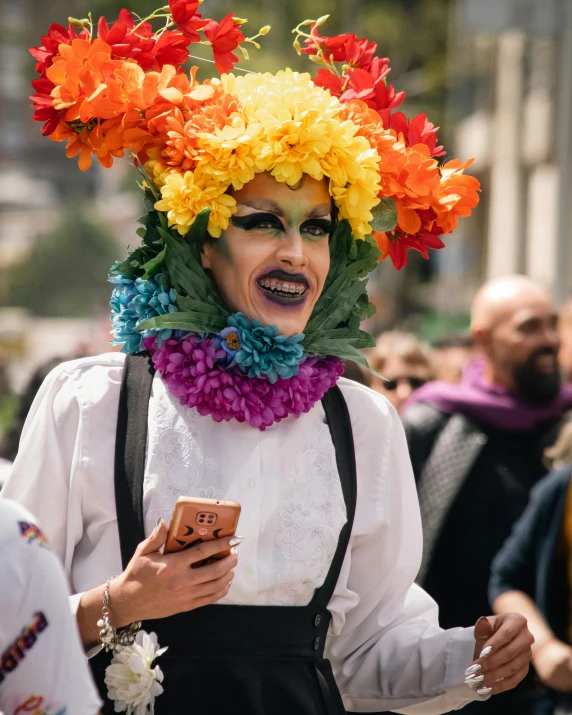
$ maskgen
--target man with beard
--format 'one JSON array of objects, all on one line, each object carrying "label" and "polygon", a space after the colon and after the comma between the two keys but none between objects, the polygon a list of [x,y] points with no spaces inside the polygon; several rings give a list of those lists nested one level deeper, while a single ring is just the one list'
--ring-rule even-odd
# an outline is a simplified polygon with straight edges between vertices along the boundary
[{"label": "man with beard", "polygon": [[[472,306],[471,333],[479,355],[467,365],[460,385],[432,382],[417,391],[403,417],[417,484],[423,521],[424,551],[418,581],[438,602],[442,627],[464,626],[488,611],[487,587],[491,562],[526,505],[530,489],[547,472],[543,460],[543,451],[554,441],[562,415],[572,407],[572,387],[562,385],[557,359],[559,346],[556,311],[550,297],[543,288],[524,276],[508,276],[491,281],[480,289]],[[526,715],[532,711],[534,693],[530,683],[480,706],[478,712]],[[465,711],[472,712],[472,704]]]}]

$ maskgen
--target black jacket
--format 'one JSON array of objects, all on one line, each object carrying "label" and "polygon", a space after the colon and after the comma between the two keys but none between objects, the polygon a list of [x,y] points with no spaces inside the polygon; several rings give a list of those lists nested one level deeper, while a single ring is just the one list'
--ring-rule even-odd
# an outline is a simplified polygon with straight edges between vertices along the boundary
[{"label": "black jacket", "polygon": [[418,490],[423,526],[423,556],[418,581],[423,583],[438,538],[447,516],[459,492],[487,441],[487,436],[477,424],[461,414],[449,415],[428,404],[418,403],[408,408],[402,419]]},{"label": "black jacket", "polygon": [[563,547],[562,533],[567,494],[572,474],[572,465],[548,474],[532,491],[529,505],[514,527],[511,535],[493,562],[489,592],[491,604],[502,593],[513,590],[522,591],[534,601],[557,637],[565,642],[569,642],[568,628],[569,620],[569,592],[567,555]]},{"label": "black jacket", "polygon": [[404,413],[403,420],[417,485],[423,526],[423,556],[418,581],[436,600],[440,608],[441,619],[444,627],[469,626],[489,610],[487,590],[491,563],[510,533],[512,527],[526,507],[530,490],[546,473],[543,458],[544,449],[551,443],[557,421],[540,424],[530,430],[499,429],[470,419],[459,413],[448,415],[427,404],[420,403],[412,406]]}]

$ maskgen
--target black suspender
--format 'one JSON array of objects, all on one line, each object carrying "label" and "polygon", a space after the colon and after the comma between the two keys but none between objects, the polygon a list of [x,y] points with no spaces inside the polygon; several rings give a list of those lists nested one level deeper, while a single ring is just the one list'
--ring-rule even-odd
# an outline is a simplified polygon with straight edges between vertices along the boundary
[{"label": "black suspender", "polygon": [[347,520],[340,533],[337,547],[329,570],[324,583],[315,593],[311,603],[326,608],[333,594],[347,549],[351,535],[355,513],[357,494],[357,485],[356,466],[352,428],[349,413],[345,400],[339,387],[334,385],[324,396],[322,401],[335,450],[336,460],[346,507]]},{"label": "black suspender", "polygon": [[123,569],[127,566],[138,544],[145,538],[143,516],[143,486],[146,452],[149,399],[155,370],[149,357],[142,355],[133,356],[128,355],[125,361],[119,401],[115,451],[115,498]]}]

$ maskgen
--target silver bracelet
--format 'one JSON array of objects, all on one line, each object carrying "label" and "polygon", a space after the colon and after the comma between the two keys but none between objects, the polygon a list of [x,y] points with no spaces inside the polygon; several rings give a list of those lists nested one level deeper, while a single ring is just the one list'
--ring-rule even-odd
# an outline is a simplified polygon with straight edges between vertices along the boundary
[{"label": "silver bracelet", "polygon": [[99,637],[99,641],[106,651],[119,652],[123,647],[133,645],[137,633],[141,627],[141,621],[135,621],[124,628],[120,630],[116,630],[111,624],[109,620],[109,597],[110,583],[116,576],[108,579],[105,585],[103,597],[102,614],[102,618],[98,620],[97,624],[100,628]]}]

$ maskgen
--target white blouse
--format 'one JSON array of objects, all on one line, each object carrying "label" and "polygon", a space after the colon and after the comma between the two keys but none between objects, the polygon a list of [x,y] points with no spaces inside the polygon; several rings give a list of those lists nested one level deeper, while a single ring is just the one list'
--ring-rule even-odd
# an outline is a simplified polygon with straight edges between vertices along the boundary
[{"label": "white blouse", "polygon": [[[420,563],[422,539],[416,491],[403,430],[395,411],[383,397],[358,384],[342,379],[339,383],[347,402],[353,427],[358,477],[358,499],[350,546],[329,608],[332,618],[326,649],[347,710],[359,712],[394,711],[430,715],[450,711],[478,698],[464,682],[464,670],[471,664],[475,645],[472,628],[443,631],[437,625],[437,607],[430,597],[413,583]],[[251,605],[305,605],[325,579],[346,514],[331,437],[320,402],[298,419],[291,417],[262,431],[234,421],[219,423],[179,404],[159,377],[155,377],[150,401],[148,444],[144,483],[145,532],[148,536],[160,515],[168,522],[177,497],[185,495],[231,499],[241,503],[239,562],[231,588],[221,603]],[[71,582],[73,608],[77,608],[82,593],[122,571],[114,495],[114,448],[118,402],[124,355],[112,353],[63,364],[50,374],[41,388],[26,423],[18,456],[2,495],[20,502],[39,518],[52,546],[63,561]]]}]

